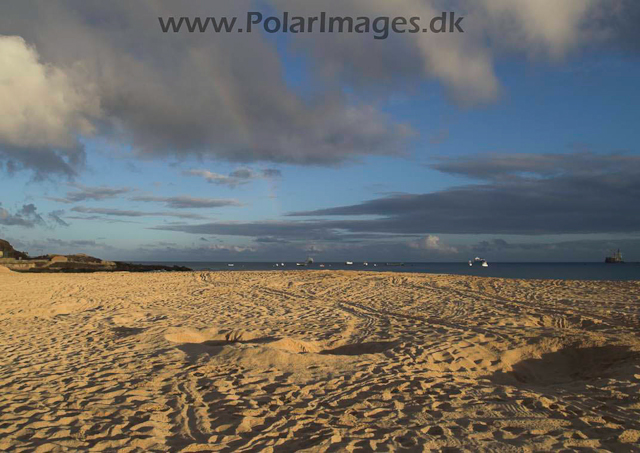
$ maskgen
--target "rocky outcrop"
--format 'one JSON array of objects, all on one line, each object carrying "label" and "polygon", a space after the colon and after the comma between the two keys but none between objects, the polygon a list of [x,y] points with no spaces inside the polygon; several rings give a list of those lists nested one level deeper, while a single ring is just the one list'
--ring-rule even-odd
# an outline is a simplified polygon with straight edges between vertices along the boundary
[{"label": "rocky outcrop", "polygon": [[122,262],[115,262],[116,267],[116,271],[141,272],[158,271],[176,272],[180,272],[193,271],[190,268],[182,266],[149,265],[145,264],[137,264]]},{"label": "rocky outcrop", "polygon": [[164,271],[192,271],[188,267],[179,266],[149,265],[107,261],[84,254],[64,255],[45,255],[31,258],[25,253],[16,251],[9,242],[0,239],[0,264],[8,269],[13,271],[35,273],[81,273],[114,271],[137,272]]},{"label": "rocky outcrop", "polygon": [[28,259],[28,254],[15,250],[11,244],[8,241],[0,239],[0,259]]}]

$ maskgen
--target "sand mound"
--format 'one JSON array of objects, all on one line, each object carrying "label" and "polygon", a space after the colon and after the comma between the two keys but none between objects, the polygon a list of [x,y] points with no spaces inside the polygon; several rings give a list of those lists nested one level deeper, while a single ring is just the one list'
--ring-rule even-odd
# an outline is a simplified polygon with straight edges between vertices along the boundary
[{"label": "sand mound", "polygon": [[290,337],[276,338],[266,337],[257,331],[232,330],[226,331],[218,331],[214,329],[199,330],[195,329],[176,329],[165,335],[165,339],[174,343],[189,344],[203,344],[207,346],[222,346],[236,343],[261,344],[268,348],[295,354],[315,354],[343,356],[354,356],[381,353],[397,345],[397,342],[371,342],[348,344],[327,350],[322,342],[302,340]]},{"label": "sand mound", "polygon": [[9,269],[9,268],[0,265],[0,274],[10,274],[15,273]]},{"label": "sand mound", "polygon": [[316,342],[312,342],[299,340],[285,337],[281,339],[267,344],[268,347],[297,354],[302,353],[318,353],[323,348]]},{"label": "sand mound", "polygon": [[247,369],[260,370],[267,372],[271,370],[277,370],[281,373],[291,374],[289,379],[299,382],[304,382],[309,379],[309,375],[324,376],[338,372],[346,372],[353,369],[354,364],[358,361],[356,357],[338,356],[325,355],[317,353],[323,348],[318,343],[288,338],[278,340],[262,344],[254,344],[242,343],[226,345],[216,349],[218,353],[214,355],[216,363],[225,363],[243,367]]},{"label": "sand mound", "polygon": [[221,331],[215,336],[214,340],[218,340],[230,342],[246,342],[253,341],[259,339],[263,336],[261,332],[256,331],[234,330],[230,330],[228,331]]},{"label": "sand mound", "polygon": [[[282,372],[304,373],[311,368],[317,373],[319,367],[337,363],[317,354],[300,354],[272,347],[256,346],[257,347],[237,349],[224,348],[223,352],[217,357],[221,362],[225,361],[243,366],[247,368],[262,370],[276,369]],[[332,368],[334,370],[338,368],[335,364]]]},{"label": "sand mound", "polygon": [[206,332],[200,331],[193,329],[179,329],[165,335],[165,339],[171,342],[178,343],[203,343],[211,339],[211,335]]},{"label": "sand mound", "polygon": [[249,342],[260,340],[263,336],[261,332],[257,331],[231,330],[218,330],[214,328],[201,330],[188,328],[186,329],[173,329],[164,336],[166,340],[176,343],[192,343],[199,344],[203,343],[222,344],[226,343]]},{"label": "sand mound", "polygon": [[264,344],[266,347],[295,354],[306,353],[319,353],[322,349],[322,345],[316,342],[305,341],[287,337],[281,338],[272,338],[266,337],[257,331],[232,330],[224,331],[219,331],[215,329],[198,330],[196,329],[176,329],[165,335],[165,339],[174,343],[189,344],[203,344],[209,346],[219,346],[232,345],[236,343],[243,344]]}]

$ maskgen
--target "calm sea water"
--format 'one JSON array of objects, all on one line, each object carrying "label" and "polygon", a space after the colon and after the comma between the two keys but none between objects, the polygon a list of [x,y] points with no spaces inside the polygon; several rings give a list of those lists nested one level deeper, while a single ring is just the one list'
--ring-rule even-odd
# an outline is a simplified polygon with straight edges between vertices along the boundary
[{"label": "calm sea water", "polygon": [[[236,271],[258,271],[270,270],[274,271],[291,270],[350,270],[380,272],[388,271],[399,272],[467,275],[508,278],[529,279],[595,280],[640,280],[640,263],[607,264],[603,263],[489,263],[489,268],[484,268],[475,266],[471,267],[466,263],[406,263],[401,266],[369,262],[367,267],[362,263],[355,263],[351,265],[333,262],[322,263],[318,262],[306,267],[296,266],[296,262],[285,262],[284,267],[280,266],[276,267],[274,262],[137,262],[144,264],[156,264],[185,266],[195,270]],[[324,268],[319,266],[324,263]],[[233,267],[228,266],[233,263]]]}]

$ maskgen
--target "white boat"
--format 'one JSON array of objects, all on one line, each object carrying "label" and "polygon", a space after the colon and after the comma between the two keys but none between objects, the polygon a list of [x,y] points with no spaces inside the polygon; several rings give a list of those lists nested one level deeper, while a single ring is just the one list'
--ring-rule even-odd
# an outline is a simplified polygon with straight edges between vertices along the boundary
[{"label": "white boat", "polygon": [[486,260],[479,257],[475,257],[473,261],[469,261],[469,266],[474,266],[488,267],[488,264]]},{"label": "white boat", "polygon": [[353,262],[351,261],[346,261],[345,264],[348,265],[353,265]]},{"label": "white boat", "polygon": [[230,263],[229,262],[228,267],[234,267],[234,264]]},{"label": "white boat", "polygon": [[296,263],[297,266],[307,266],[314,263],[314,262],[313,258],[309,257],[308,257],[306,261],[303,263]]},{"label": "white boat", "polygon": [[324,264],[320,264],[319,266],[320,268],[324,268],[326,266]]},{"label": "white boat", "polygon": [[368,262],[364,262],[364,264],[363,262],[364,266],[368,266]]}]

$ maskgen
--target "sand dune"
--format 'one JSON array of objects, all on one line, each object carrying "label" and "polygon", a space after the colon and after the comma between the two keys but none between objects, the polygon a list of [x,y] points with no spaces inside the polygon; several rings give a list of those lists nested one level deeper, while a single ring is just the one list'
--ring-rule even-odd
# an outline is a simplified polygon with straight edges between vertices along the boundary
[{"label": "sand dune", "polygon": [[531,281],[449,276],[317,271],[220,273],[35,275],[9,274],[0,271],[0,450],[5,451],[356,451],[422,450],[477,451],[556,451],[566,449],[636,450],[640,437],[640,282],[608,282]]}]

